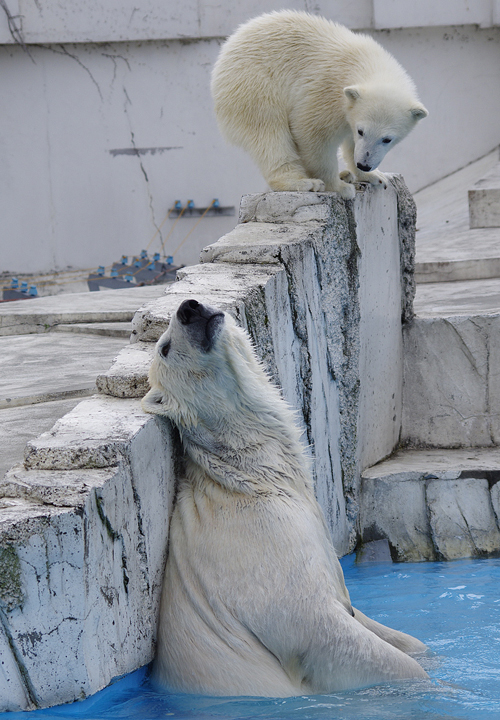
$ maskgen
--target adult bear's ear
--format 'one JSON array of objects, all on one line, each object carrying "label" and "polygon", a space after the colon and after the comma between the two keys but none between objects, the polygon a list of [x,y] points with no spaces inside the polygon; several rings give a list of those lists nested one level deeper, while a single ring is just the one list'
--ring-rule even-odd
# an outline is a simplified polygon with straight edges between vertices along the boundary
[{"label": "adult bear's ear", "polygon": [[166,415],[166,409],[163,403],[163,396],[160,390],[156,388],[153,388],[145,395],[141,402],[142,408],[145,412],[149,413],[162,415]]},{"label": "adult bear's ear", "polygon": [[349,100],[353,102],[358,99],[360,98],[361,94],[358,86],[351,86],[344,88],[344,90],[343,91],[348,100]]},{"label": "adult bear's ear", "polygon": [[428,115],[428,111],[427,110],[422,104],[418,103],[412,107],[410,111],[413,117],[416,121],[420,120],[424,118]]}]

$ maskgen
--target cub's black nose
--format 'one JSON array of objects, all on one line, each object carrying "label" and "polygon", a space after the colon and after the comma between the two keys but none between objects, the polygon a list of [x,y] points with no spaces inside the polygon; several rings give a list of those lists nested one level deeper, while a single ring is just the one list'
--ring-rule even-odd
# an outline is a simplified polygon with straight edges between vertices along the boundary
[{"label": "cub's black nose", "polygon": [[177,317],[182,324],[188,324],[196,322],[205,316],[205,309],[203,305],[194,299],[190,299],[182,302],[177,311]]},{"label": "cub's black nose", "polygon": [[360,163],[357,163],[357,168],[365,172],[367,172],[371,171],[371,166]]}]

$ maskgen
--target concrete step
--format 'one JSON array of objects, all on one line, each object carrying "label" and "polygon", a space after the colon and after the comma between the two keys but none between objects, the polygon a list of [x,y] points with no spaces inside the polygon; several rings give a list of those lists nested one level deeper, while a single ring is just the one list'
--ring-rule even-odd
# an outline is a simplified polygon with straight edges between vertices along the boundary
[{"label": "concrete step", "polygon": [[62,399],[69,397],[90,394],[96,391],[95,379],[98,374],[106,369],[123,347],[124,343],[123,339],[89,335],[59,333],[56,338],[53,333],[4,337],[1,342],[0,369],[0,409]]},{"label": "concrete step", "polygon": [[415,201],[417,206],[416,265],[416,283],[428,283],[473,280],[500,277],[500,228],[494,227],[470,228],[468,191],[480,180],[498,166],[498,148],[488,155],[415,194]]},{"label": "concrete step", "polygon": [[97,392],[96,377],[105,371],[124,346],[126,340],[119,337],[105,337],[97,335],[65,333],[54,334],[50,332],[45,334],[14,335],[0,338],[0,462],[0,479],[12,465],[21,461],[26,443],[51,427],[60,417],[74,408],[82,398]]},{"label": "concrete step", "polygon": [[116,337],[129,339],[132,331],[132,322],[95,322],[93,323],[78,323],[70,324],[62,323],[54,326],[51,330],[53,332],[80,333],[105,336],[108,337]]},{"label": "concrete step", "polygon": [[[161,295],[165,288],[143,287],[124,290],[68,294],[0,304],[0,446],[0,479],[10,467],[22,460],[26,443],[52,427],[57,420],[70,411],[85,397],[97,392],[96,377],[107,371],[114,359],[127,344],[131,331],[131,319],[138,308]],[[142,395],[147,389],[147,367],[142,373]]]},{"label": "concrete step", "polygon": [[388,459],[362,472],[360,498],[360,529],[363,543],[388,539],[393,559],[399,561],[448,560],[464,557],[482,557],[500,552],[500,447],[488,448],[413,450],[401,450]]},{"label": "concrete step", "polygon": [[159,297],[165,292],[165,287],[155,286],[145,286],[129,289],[56,295],[28,300],[16,301],[0,304],[0,336],[44,332],[53,326],[62,324],[130,322],[138,308],[146,303]]},{"label": "concrete step", "polygon": [[416,315],[423,318],[438,317],[496,315],[500,313],[500,278],[491,278],[478,280],[447,282],[425,283],[417,285],[414,303],[414,310]]}]

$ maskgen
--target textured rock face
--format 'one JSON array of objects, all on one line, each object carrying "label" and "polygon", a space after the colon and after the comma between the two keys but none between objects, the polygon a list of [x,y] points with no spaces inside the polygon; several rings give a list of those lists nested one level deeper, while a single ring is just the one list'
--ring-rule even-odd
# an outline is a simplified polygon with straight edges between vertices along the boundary
[{"label": "textured rock face", "polygon": [[431,529],[437,556],[452,559],[475,556],[480,557],[500,551],[500,532],[496,523],[487,479],[463,478],[459,480],[431,480],[427,487],[427,499]]}]

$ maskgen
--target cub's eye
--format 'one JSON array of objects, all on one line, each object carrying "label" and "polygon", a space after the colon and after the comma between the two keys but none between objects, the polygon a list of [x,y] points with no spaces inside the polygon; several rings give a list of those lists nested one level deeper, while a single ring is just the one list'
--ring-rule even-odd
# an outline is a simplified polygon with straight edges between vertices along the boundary
[{"label": "cub's eye", "polygon": [[392,138],[391,138],[385,137],[387,138],[383,138],[382,142],[386,144],[390,143],[392,140]]},{"label": "cub's eye", "polygon": [[362,129],[358,129],[358,135],[361,137],[365,136],[364,135],[364,131]]},{"label": "cub's eye", "polygon": [[169,352],[170,348],[170,342],[167,342],[166,344],[161,347],[160,352],[162,356],[166,358]]}]

